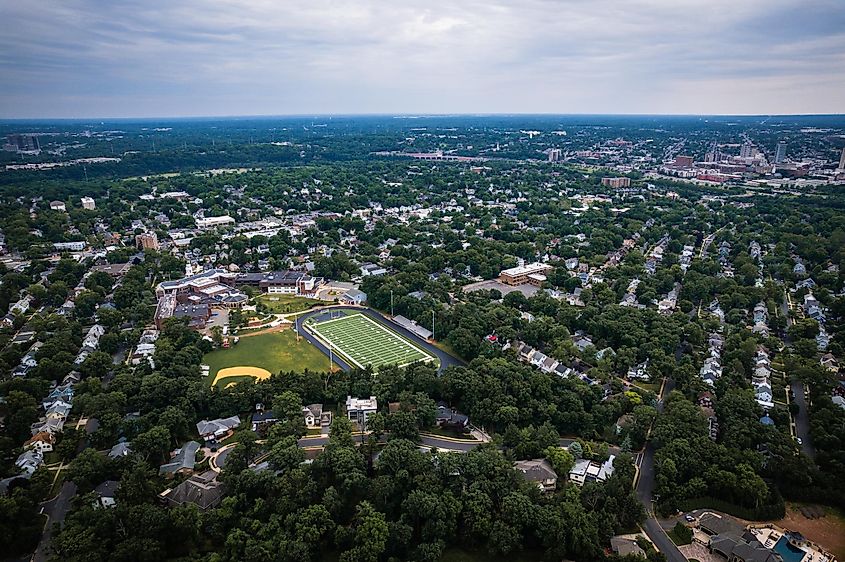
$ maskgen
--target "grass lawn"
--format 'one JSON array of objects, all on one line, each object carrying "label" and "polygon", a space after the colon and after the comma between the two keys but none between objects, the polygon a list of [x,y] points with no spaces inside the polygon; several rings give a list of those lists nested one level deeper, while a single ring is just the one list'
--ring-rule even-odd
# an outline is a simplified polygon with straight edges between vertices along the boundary
[{"label": "grass lawn", "polygon": [[[253,336],[241,337],[239,342],[228,349],[217,349],[205,355],[202,362],[210,366],[210,372],[207,378],[210,386],[218,370],[229,367],[248,366],[263,368],[274,374],[283,371],[302,371],[306,369],[318,371],[329,371],[329,358],[301,337],[299,343],[293,330],[285,330],[280,332],[275,332]],[[240,377],[223,379],[220,384],[228,384],[242,379]],[[243,376],[243,381],[252,378]]]},{"label": "grass lawn", "polygon": [[278,314],[299,312],[307,310],[314,306],[325,303],[321,301],[293,295],[269,294],[259,296],[255,300],[256,304],[260,303],[266,306],[269,312]]}]

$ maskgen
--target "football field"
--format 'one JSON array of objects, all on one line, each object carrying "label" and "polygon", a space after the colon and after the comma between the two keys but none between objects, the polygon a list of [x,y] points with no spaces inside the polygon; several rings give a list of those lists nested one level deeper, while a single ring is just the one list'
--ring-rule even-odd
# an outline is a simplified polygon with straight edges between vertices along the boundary
[{"label": "football field", "polygon": [[369,365],[376,370],[385,365],[394,365],[403,366],[419,361],[431,361],[435,359],[422,349],[381,324],[362,314],[352,314],[310,325],[310,329],[318,337],[334,352],[349,360],[356,367],[363,368]]}]

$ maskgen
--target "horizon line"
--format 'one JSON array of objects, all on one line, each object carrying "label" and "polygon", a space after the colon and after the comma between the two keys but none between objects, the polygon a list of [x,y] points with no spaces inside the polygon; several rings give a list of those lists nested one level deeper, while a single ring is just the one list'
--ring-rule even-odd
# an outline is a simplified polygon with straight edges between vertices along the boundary
[{"label": "horizon line", "polygon": [[563,113],[541,112],[472,112],[420,113],[410,112],[390,113],[363,112],[359,113],[301,113],[279,114],[177,115],[126,116],[122,117],[114,116],[35,117],[0,117],[0,123],[22,122],[95,121],[137,121],[160,120],[214,120],[300,118],[339,118],[372,117],[413,118],[462,117],[674,117],[713,118],[734,117],[739,118],[818,117],[844,117],[845,113],[785,113],[781,114],[765,113],[756,114],[752,113],[593,113],[585,112]]}]

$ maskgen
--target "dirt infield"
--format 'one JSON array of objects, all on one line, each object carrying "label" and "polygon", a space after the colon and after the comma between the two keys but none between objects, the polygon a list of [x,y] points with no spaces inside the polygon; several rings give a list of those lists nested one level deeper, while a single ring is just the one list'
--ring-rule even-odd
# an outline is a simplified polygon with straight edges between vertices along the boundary
[{"label": "dirt infield", "polygon": [[236,377],[240,378],[246,376],[252,377],[256,380],[265,380],[271,378],[271,373],[265,369],[247,366],[240,366],[236,367],[233,367],[221,369],[216,374],[214,379],[210,385],[214,386],[223,379]]},{"label": "dirt infield", "polygon": [[[788,504],[786,517],[776,522],[778,526],[791,530],[800,531],[804,536],[828,550],[839,560],[845,560],[845,518],[835,510],[818,506],[799,504]],[[806,512],[814,518],[809,518],[802,512]],[[820,512],[825,514],[819,517]]]}]

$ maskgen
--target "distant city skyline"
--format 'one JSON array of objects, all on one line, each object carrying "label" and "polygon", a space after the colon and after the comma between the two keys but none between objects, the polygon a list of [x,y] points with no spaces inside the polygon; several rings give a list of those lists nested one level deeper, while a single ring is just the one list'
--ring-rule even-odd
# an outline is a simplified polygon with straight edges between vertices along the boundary
[{"label": "distant city skyline", "polygon": [[325,0],[303,3],[235,0],[210,4],[199,0],[106,2],[100,0],[46,1],[34,4],[0,0],[0,69],[5,81],[0,93],[0,118],[106,118],[361,114],[675,114],[701,115],[840,114],[845,111],[845,4],[838,0],[631,0],[532,0],[513,2],[472,0],[386,3],[369,0],[339,4]]}]

